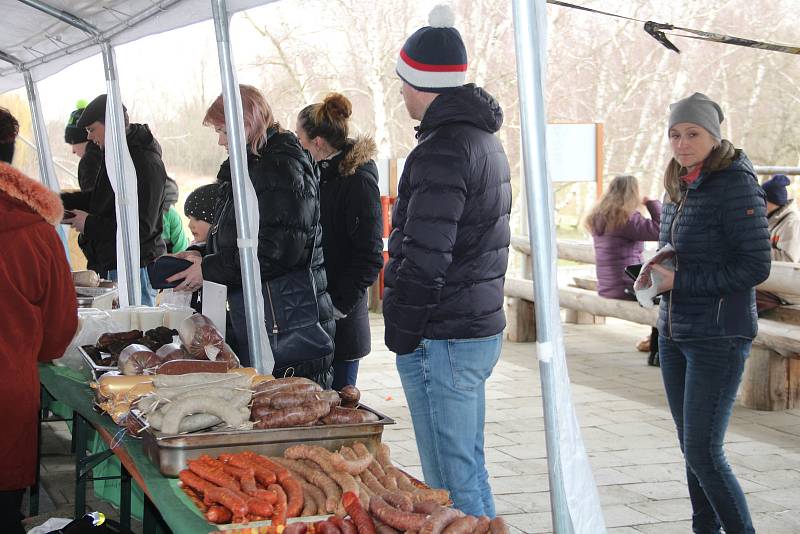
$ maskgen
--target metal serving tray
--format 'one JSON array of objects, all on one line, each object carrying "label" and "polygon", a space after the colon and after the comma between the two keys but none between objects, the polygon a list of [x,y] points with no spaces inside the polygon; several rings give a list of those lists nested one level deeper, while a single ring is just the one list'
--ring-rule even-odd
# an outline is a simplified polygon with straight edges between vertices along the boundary
[{"label": "metal serving tray", "polygon": [[81,354],[86,362],[92,373],[93,379],[96,380],[102,375],[108,372],[113,371],[119,371],[118,366],[104,366],[98,365],[84,349],[81,345],[77,348]]},{"label": "metal serving tray", "polygon": [[288,447],[298,444],[306,444],[317,445],[331,450],[361,440],[371,452],[375,453],[380,444],[384,425],[395,424],[394,420],[362,404],[359,408],[372,412],[379,417],[379,421],[367,423],[282,428],[276,429],[232,431],[211,431],[177,435],[166,435],[149,427],[141,433],[146,454],[165,476],[176,477],[180,471],[186,468],[188,460],[207,454],[214,457],[222,453],[229,453],[247,450],[267,456],[280,456]]}]

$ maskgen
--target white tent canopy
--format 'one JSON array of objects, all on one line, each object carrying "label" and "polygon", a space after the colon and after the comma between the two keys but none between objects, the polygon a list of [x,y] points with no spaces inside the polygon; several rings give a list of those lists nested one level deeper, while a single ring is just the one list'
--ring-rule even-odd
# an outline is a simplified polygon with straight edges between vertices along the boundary
[{"label": "white tent canopy", "polygon": [[[124,166],[127,153],[113,46],[214,18],[222,77],[233,177],[235,204],[250,346],[259,371],[271,372],[273,362],[264,327],[260,277],[256,254],[258,229],[255,195],[247,173],[241,103],[231,56],[227,14],[276,1],[263,0],[0,0],[0,6],[6,23],[0,37],[0,93],[26,86],[34,115],[41,114],[35,83],[85,58],[102,52],[108,89],[106,159],[110,177],[123,210],[118,207],[118,249],[125,260],[117,265],[131,267],[127,273],[129,286],[137,286],[138,255],[132,259],[129,247],[119,245],[132,237],[129,229],[137,227],[137,214],[125,197],[135,198],[135,177]],[[558,310],[555,282],[555,240],[552,209],[552,189],[545,160],[544,63],[546,48],[545,0],[514,0],[514,23],[517,49],[526,188],[529,205],[541,208],[528,210],[529,227],[539,229],[531,234],[531,249],[538,251],[534,258],[538,351],[545,406],[544,410],[554,531],[563,534],[605,532],[598,496],[571,402]],[[45,149],[39,151],[43,180],[57,187]],[[42,120],[35,120],[38,144],[48,144]]]},{"label": "white tent canopy", "polygon": [[[185,26],[212,18],[211,2],[207,0],[49,0],[43,2],[55,10],[75,17],[86,23],[98,33],[94,34],[82,30],[36,8],[27,0],[0,0],[0,9],[6,22],[0,36],[0,52],[10,59],[20,62],[23,69],[30,70],[34,81],[42,80],[81,60],[100,53],[98,41],[105,40],[114,45],[124,44],[140,38]],[[16,65],[0,63],[0,93],[26,86],[24,79]],[[230,13],[269,3],[276,0],[228,0],[227,6]]]}]

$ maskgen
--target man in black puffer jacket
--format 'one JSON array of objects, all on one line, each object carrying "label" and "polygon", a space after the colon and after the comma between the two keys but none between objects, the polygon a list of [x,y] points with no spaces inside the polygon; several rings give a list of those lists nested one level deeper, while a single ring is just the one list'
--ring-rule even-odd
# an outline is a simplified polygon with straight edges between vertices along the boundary
[{"label": "man in black puffer jacket", "polygon": [[430,25],[419,30],[406,41],[397,64],[397,73],[403,79],[402,93],[411,118],[421,121],[417,135],[419,142],[406,161],[393,214],[384,295],[385,338],[387,346],[397,354],[397,366],[409,405],[426,483],[433,487],[449,489],[455,506],[469,515],[496,515],[483,452],[485,383],[499,357],[505,320],[503,308],[503,289],[510,239],[511,186],[509,164],[501,144],[494,134],[502,125],[503,115],[499,104],[483,89],[464,82],[467,59],[461,36],[452,25],[453,13],[445,6],[438,6],[430,15]]},{"label": "man in black puffer jacket", "polygon": [[[141,304],[153,306],[155,302],[155,292],[152,288],[147,274],[146,265],[165,253],[166,248],[162,235],[163,224],[162,213],[167,175],[161,154],[161,148],[146,124],[129,123],[127,112],[123,105],[127,145],[136,173],[139,225]],[[103,276],[117,280],[117,260],[116,237],[117,231],[115,197],[105,163],[104,157],[93,188],[87,191],[62,193],[61,197],[65,208],[74,212],[77,216],[67,221],[80,232],[93,253],[93,258],[88,267]],[[104,150],[106,94],[97,97],[86,107],[77,123],[77,128],[86,129],[88,139]]]}]

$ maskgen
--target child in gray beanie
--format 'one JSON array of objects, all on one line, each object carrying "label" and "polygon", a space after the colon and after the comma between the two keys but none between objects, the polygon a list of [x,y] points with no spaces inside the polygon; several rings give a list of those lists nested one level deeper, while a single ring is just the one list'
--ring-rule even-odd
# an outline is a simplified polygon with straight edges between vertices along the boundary
[{"label": "child in gray beanie", "polygon": [[669,129],[680,123],[691,123],[699,125],[705,129],[719,142],[722,138],[720,130],[720,125],[724,118],[723,113],[719,105],[701,93],[697,92],[692,95],[676,102],[670,105]]}]

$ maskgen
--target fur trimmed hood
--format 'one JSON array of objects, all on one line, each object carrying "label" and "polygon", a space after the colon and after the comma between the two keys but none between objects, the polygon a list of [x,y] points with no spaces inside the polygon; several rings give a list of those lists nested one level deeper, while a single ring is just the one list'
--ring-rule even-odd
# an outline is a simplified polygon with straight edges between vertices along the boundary
[{"label": "fur trimmed hood", "polygon": [[374,158],[377,154],[377,146],[373,138],[369,136],[359,136],[354,139],[348,141],[345,149],[345,153],[339,165],[339,171],[342,176],[350,176],[354,174],[358,168]]},{"label": "fur trimmed hood", "polygon": [[[59,224],[63,217],[64,210],[60,197],[40,183],[32,179],[13,167],[5,163],[0,163],[0,191],[27,207],[27,208],[53,226]],[[3,230],[9,229],[0,224]]]}]

